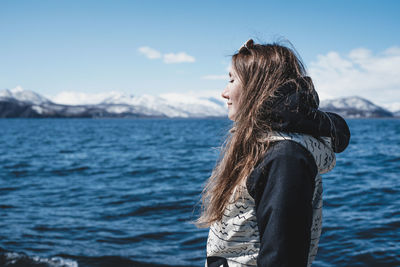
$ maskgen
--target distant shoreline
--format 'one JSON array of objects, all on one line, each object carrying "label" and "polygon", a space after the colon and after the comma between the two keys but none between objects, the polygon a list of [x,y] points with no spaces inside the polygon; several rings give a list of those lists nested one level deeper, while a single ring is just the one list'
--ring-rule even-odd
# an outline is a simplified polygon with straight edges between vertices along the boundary
[{"label": "distant shoreline", "polygon": [[[209,119],[216,120],[228,120],[228,119],[227,115],[226,117],[0,117],[0,119],[32,119],[36,120],[47,119],[86,119],[107,120],[205,120]],[[371,119],[386,120],[384,119],[396,120],[400,119],[400,117],[344,117],[344,119],[349,120],[360,120]]]}]

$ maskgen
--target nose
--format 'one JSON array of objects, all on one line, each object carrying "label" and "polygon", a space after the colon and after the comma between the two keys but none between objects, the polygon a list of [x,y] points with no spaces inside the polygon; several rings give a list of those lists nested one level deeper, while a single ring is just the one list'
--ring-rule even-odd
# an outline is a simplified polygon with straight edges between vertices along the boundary
[{"label": "nose", "polygon": [[227,88],[226,88],[222,91],[221,95],[223,98],[228,99],[229,99],[228,92]]}]

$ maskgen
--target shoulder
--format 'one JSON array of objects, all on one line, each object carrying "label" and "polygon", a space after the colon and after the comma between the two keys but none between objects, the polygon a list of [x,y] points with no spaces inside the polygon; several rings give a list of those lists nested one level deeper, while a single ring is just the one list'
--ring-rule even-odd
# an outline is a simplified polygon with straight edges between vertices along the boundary
[{"label": "shoulder", "polygon": [[271,142],[270,147],[267,152],[264,156],[263,159],[259,165],[265,164],[269,161],[279,159],[296,159],[294,158],[301,159],[313,159],[312,154],[302,145],[295,141],[289,140],[280,140],[282,141]]},{"label": "shoulder", "polygon": [[317,169],[317,167],[314,158],[311,153],[305,147],[298,143],[294,141],[290,140],[281,140],[283,141],[272,142],[268,150],[261,160],[254,169],[253,173],[257,174],[257,172],[263,171],[269,165],[273,164],[277,164],[282,167],[286,166],[296,166],[300,163],[304,163],[308,167]]},{"label": "shoulder", "polygon": [[246,183],[247,188],[252,198],[259,191],[265,188],[267,183],[271,184],[271,183],[275,184],[275,181],[279,181],[279,184],[292,184],[303,183],[305,178],[314,179],[318,171],[315,161],[311,153],[307,149],[297,142],[289,140],[284,140],[271,143],[267,152],[260,161],[249,176]]}]

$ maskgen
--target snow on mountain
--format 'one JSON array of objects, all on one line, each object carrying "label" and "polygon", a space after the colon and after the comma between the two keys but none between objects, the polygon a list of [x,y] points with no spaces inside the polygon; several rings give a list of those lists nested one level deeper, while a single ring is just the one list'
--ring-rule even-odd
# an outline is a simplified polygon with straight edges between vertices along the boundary
[{"label": "snow on mountain", "polygon": [[[190,93],[186,94],[169,93],[158,96],[146,95],[137,96],[119,92],[107,92],[93,98],[88,95],[80,95],[80,93],[71,93],[66,99],[70,102],[61,104],[51,101],[35,92],[24,90],[20,87],[13,89],[0,91],[0,117],[111,117],[165,117],[174,118],[178,117],[182,118],[201,117],[227,117],[227,108],[224,100],[218,98]],[[337,113],[344,117],[400,117],[400,112],[393,113],[361,97],[355,96],[322,101],[319,107],[323,110]],[[80,104],[85,99],[90,101],[90,103]],[[78,103],[74,102],[75,98]]]},{"label": "snow on mountain", "polygon": [[164,94],[160,96],[160,97],[168,102],[172,106],[185,112],[190,116],[227,116],[227,107],[219,104],[214,101],[211,101],[207,98],[197,97],[189,95],[171,93],[169,94]]},{"label": "snow on mountain", "polygon": [[360,97],[356,96],[346,97],[329,100],[321,101],[320,106],[322,110],[335,112],[345,117],[392,117],[393,115],[391,112],[381,107],[374,104],[370,101]]},{"label": "snow on mountain", "polygon": [[24,90],[20,87],[10,90],[0,90],[0,117],[94,117],[172,117],[170,118],[179,117],[183,118],[196,117],[223,117],[227,116],[227,109],[224,103],[215,99],[185,94],[166,94],[159,96],[146,95],[138,96],[113,91],[99,94],[99,95],[74,92],[66,92],[59,96],[57,100],[51,101],[44,97],[31,91]]},{"label": "snow on mountain", "polygon": [[153,114],[162,115],[170,117],[186,117],[182,111],[178,110],[171,106],[163,99],[159,97],[148,95],[137,96],[125,94],[123,93],[119,93],[105,99],[99,104],[104,105],[109,105],[118,106],[122,105],[126,107],[127,106],[131,106],[135,107],[139,110],[148,115]]},{"label": "snow on mountain", "polygon": [[116,91],[112,91],[97,93],[90,93],[71,91],[64,91],[49,97],[54,103],[66,105],[88,105],[99,104],[105,99],[117,96],[121,94],[121,93]]},{"label": "snow on mountain", "polygon": [[373,110],[380,108],[371,102],[367,100],[357,96],[352,96],[354,97],[339,98],[331,100],[329,100],[321,101],[320,107],[327,107],[331,106],[339,109],[340,108],[344,109],[353,108],[360,110],[368,111]]},{"label": "snow on mountain", "polygon": [[38,105],[51,102],[51,101],[44,97],[32,91],[26,90],[19,86],[15,88],[10,90],[6,89],[0,91],[0,99],[13,99],[17,101],[22,102]]},{"label": "snow on mountain", "polygon": [[172,93],[170,94],[165,94],[158,96],[145,95],[139,96],[129,95],[121,93],[108,98],[101,102],[101,104],[106,104],[121,105],[121,104],[133,106],[146,110],[152,111],[159,114],[169,117],[192,117],[225,116],[227,115],[227,111],[226,107],[208,99],[181,94]]}]

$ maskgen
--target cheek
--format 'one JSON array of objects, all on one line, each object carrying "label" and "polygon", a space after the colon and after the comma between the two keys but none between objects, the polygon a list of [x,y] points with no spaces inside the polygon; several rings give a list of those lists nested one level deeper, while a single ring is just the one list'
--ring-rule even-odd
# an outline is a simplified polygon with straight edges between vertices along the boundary
[{"label": "cheek", "polygon": [[235,102],[239,102],[238,101],[240,97],[241,91],[239,87],[240,86],[235,86],[235,87],[232,91],[232,98]]}]

